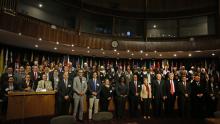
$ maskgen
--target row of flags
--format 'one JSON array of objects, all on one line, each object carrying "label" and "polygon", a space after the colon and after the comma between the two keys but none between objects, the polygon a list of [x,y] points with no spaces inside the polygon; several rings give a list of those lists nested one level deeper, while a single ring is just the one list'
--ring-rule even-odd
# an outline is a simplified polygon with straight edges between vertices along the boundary
[{"label": "row of flags", "polygon": [[[57,53],[52,55],[50,54],[45,55],[45,54],[39,51],[25,52],[24,54],[10,50],[7,48],[3,48],[1,49],[0,58],[0,74],[2,73],[7,66],[12,66],[13,64],[13,67],[17,68],[21,65],[28,64],[33,65],[36,60],[38,64],[42,63],[46,61],[47,61],[47,63],[53,62],[57,63],[61,63],[64,65],[70,62],[72,62],[74,67],[77,64],[79,64],[81,68],[84,66],[84,63],[87,63],[88,66],[91,67],[94,65],[102,66],[101,65],[106,67],[111,64],[115,66],[122,66],[125,70],[127,65],[138,67],[145,66],[148,68],[150,67],[155,68],[165,68],[165,66],[175,67],[179,67],[183,65],[187,66],[185,62],[181,60],[175,59],[174,60],[170,59],[157,59],[159,60],[151,59],[147,59],[143,60],[139,59],[118,59],[106,58],[90,57],[82,56],[62,55]],[[207,61],[205,58],[203,61],[199,60],[200,64],[199,66],[202,66],[207,68]],[[190,66],[193,64],[188,61],[188,66]],[[33,63],[28,63],[31,62]]]}]

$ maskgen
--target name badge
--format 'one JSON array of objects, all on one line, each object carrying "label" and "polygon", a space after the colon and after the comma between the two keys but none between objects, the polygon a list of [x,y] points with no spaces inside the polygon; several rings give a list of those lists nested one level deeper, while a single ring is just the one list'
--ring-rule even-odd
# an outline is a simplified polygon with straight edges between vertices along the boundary
[{"label": "name badge", "polygon": [[85,81],[82,81],[82,83],[85,83]]},{"label": "name badge", "polygon": [[140,85],[137,86],[140,87]]},{"label": "name badge", "polygon": [[70,83],[68,86],[69,87],[71,87]]},{"label": "name badge", "polygon": [[112,93],[112,90],[110,90],[110,93]]},{"label": "name badge", "polygon": [[5,90],[6,92],[9,91],[9,88],[6,88]]},{"label": "name badge", "polygon": [[99,86],[98,82],[96,85]]}]

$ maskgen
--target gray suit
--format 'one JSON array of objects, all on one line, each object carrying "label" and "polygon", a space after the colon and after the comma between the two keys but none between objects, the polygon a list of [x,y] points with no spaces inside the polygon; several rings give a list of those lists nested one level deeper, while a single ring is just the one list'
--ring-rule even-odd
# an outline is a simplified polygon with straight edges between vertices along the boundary
[{"label": "gray suit", "polygon": [[[74,78],[73,83],[73,87],[74,95],[73,93],[74,103],[74,111],[73,115],[76,119],[76,114],[78,110],[78,106],[80,105],[79,115],[79,119],[82,120],[83,120],[83,110],[84,102],[83,104],[85,93],[86,93],[87,89],[87,84],[86,80],[87,81],[85,77],[82,77],[82,83],[80,80],[79,76],[78,76]],[[80,93],[83,93],[84,95],[81,96]]]}]

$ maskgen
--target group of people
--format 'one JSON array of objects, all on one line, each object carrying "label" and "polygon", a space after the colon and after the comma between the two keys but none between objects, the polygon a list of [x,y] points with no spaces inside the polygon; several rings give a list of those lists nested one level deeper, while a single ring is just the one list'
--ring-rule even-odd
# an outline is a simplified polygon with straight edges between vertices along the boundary
[{"label": "group of people", "polygon": [[2,111],[5,113],[7,110],[7,94],[16,90],[23,91],[34,91],[38,92],[47,91],[56,91],[56,110],[58,115],[70,114],[82,121],[83,120],[84,100],[85,98],[88,102],[88,119],[92,119],[93,114],[97,113],[100,111],[109,111],[109,104],[111,100],[114,102],[115,114],[118,119],[125,117],[126,103],[128,103],[128,109],[130,117],[136,117],[143,116],[143,118],[148,119],[152,117],[173,117],[177,112],[180,117],[191,117],[202,118],[208,116],[213,116],[213,113],[217,110],[218,100],[220,93],[220,80],[219,73],[214,66],[210,69],[192,67],[187,71],[184,65],[179,68],[166,66],[163,68],[154,68],[152,67],[148,69],[144,66],[140,68],[138,67],[128,65],[125,70],[121,65],[115,67],[111,64],[106,67],[102,66],[96,66],[88,67],[87,62],[82,69],[78,64],[74,68],[71,62],[66,65],[50,63],[50,65],[46,64],[45,65],[21,66],[19,68],[7,67],[6,72],[1,75],[1,81],[0,86],[1,94],[1,98],[4,102]]}]

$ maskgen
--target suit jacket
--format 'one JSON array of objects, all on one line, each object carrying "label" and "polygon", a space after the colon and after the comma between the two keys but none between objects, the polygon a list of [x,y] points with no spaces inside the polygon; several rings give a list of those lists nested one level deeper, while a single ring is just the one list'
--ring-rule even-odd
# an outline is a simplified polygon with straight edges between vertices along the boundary
[{"label": "suit jacket", "polygon": [[[4,84],[2,88],[3,97],[7,97],[7,96],[9,89],[9,84],[7,83],[8,84]],[[13,83],[13,90],[10,91],[15,91],[20,90],[19,86],[17,84]]]},{"label": "suit jacket", "polygon": [[[94,87],[94,83],[93,79],[91,79],[88,81],[88,85],[89,97],[93,97],[92,92],[96,92],[97,94],[96,98],[99,99],[100,98],[101,86],[101,81],[98,79],[96,79],[96,86],[95,86]],[[96,87],[96,89],[94,88]]]},{"label": "suit jacket", "polygon": [[[199,83],[199,85],[195,82],[197,81],[193,81],[191,84],[191,94],[192,100],[198,102],[202,100],[204,100],[205,90],[205,86],[202,82],[202,84]],[[197,95],[197,94],[201,94],[202,92],[203,96],[204,97],[199,98]]]},{"label": "suit jacket", "polygon": [[33,80],[33,89],[36,90],[37,88],[38,83],[42,78],[42,74],[39,72],[37,72],[37,79],[35,79],[34,74],[34,72],[33,71],[28,74],[30,75],[32,82]]},{"label": "suit jacket", "polygon": [[153,95],[155,99],[160,99],[165,96],[166,96],[166,94],[165,81],[163,80],[160,81],[160,85],[158,82],[158,80],[153,80],[152,85],[153,88],[152,89],[153,94],[151,95]]},{"label": "suit jacket", "polygon": [[129,93],[129,89],[127,84],[122,85],[121,83],[120,83],[116,85],[116,90],[115,88],[116,96],[120,97],[120,95],[128,95]]},{"label": "suit jacket", "polygon": [[38,82],[37,90],[42,89],[46,89],[50,91],[51,90],[53,90],[52,86],[52,82],[51,81],[47,81],[41,80]]},{"label": "suit jacket", "polygon": [[137,96],[140,96],[141,88],[141,84],[138,80],[137,83],[137,92],[136,89],[134,82],[135,81],[131,81],[129,84],[129,97],[136,97],[136,91],[139,95]]},{"label": "suit jacket", "polygon": [[81,92],[85,94],[87,90],[87,85],[86,78],[84,77],[82,77],[82,82],[80,82],[80,80],[79,76],[78,76],[74,78],[73,85],[73,92],[74,90],[73,98],[78,98],[82,97],[78,94]]},{"label": "suit jacket", "polygon": [[180,98],[180,96],[185,96],[185,94],[190,94],[190,82],[186,82],[186,86],[185,87],[182,81],[181,81],[179,82],[178,83],[178,89],[177,94]]},{"label": "suit jacket", "polygon": [[23,80],[20,87],[21,87],[21,90],[24,90],[26,88],[31,87],[32,90],[33,87],[33,83],[34,82],[30,81],[28,86],[26,83],[26,80]]},{"label": "suit jacket", "polygon": [[216,98],[218,95],[219,90],[220,92],[220,89],[218,85],[218,82],[213,82],[213,84],[212,86],[210,81],[209,81],[207,89],[208,90],[208,94],[213,94]]},{"label": "suit jacket", "polygon": [[61,80],[60,82],[59,80],[58,87],[58,100],[63,101],[64,101],[64,96],[69,96],[70,100],[72,99],[73,93],[73,85],[71,80],[68,80],[67,86],[64,81],[65,80]]},{"label": "suit jacket", "polygon": [[[166,87],[165,85],[166,91],[166,93],[167,97],[171,96],[171,92],[170,91],[171,89],[170,80],[166,80],[166,85],[165,83]],[[174,95],[176,95],[178,91],[178,82],[175,80],[173,80],[175,92],[174,91]]]}]

